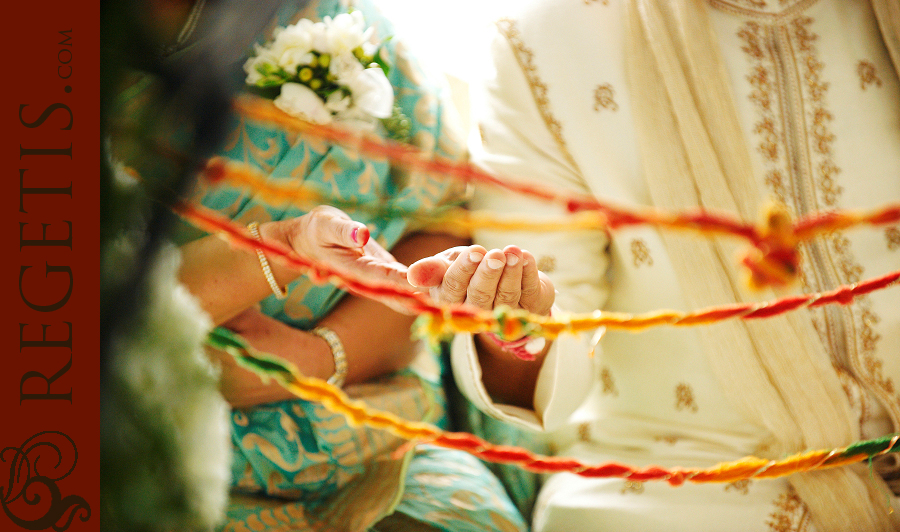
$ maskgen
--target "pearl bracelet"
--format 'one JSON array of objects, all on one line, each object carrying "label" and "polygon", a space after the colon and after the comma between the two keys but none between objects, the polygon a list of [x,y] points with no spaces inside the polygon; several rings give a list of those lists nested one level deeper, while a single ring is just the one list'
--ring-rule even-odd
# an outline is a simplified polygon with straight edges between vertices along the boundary
[{"label": "pearl bracelet", "polygon": [[313,334],[320,337],[326,341],[331,351],[334,360],[335,372],[327,381],[330,384],[339,387],[343,386],[348,373],[348,365],[346,357],[346,353],[342,343],[336,333],[328,327],[320,326],[309,331]]},{"label": "pearl bracelet", "polygon": [[[279,286],[275,278],[268,261],[263,251],[259,248],[255,248],[256,253],[263,272],[264,276],[276,298],[282,300],[286,298],[288,294],[286,290]],[[249,233],[258,241],[262,241],[257,222],[251,222],[248,226]]]}]

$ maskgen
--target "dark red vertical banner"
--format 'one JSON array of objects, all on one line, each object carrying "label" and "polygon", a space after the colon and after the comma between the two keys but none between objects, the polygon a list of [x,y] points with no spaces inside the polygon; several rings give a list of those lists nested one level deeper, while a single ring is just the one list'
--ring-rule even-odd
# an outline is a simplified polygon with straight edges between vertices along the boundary
[{"label": "dark red vertical banner", "polygon": [[3,7],[4,71],[0,118],[4,177],[0,182],[0,216],[0,299],[3,311],[0,315],[0,424],[0,530],[99,530],[99,177],[100,159],[99,92],[99,1],[8,1]]}]

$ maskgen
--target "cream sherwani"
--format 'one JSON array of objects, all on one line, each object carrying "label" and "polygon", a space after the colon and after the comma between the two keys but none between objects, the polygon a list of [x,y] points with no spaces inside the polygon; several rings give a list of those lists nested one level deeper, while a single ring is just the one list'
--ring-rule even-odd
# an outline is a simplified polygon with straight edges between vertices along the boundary
[{"label": "cream sherwani", "polygon": [[[707,3],[737,105],[738,118],[750,148],[760,207],[771,197],[783,201],[795,215],[822,210],[872,208],[900,200],[900,86],[867,1],[862,0],[714,0]],[[527,3],[520,12],[498,22],[493,48],[494,70],[474,111],[483,145],[475,150],[475,159],[491,171],[557,188],[582,192],[629,205],[652,205],[642,170],[625,71],[624,8],[618,0],[547,0]],[[619,461],[635,465],[703,467],[749,455],[768,456],[770,435],[735,406],[713,372],[696,329],[658,328],[639,333],[607,331],[591,360],[589,337],[564,336],[555,342],[540,373],[533,412],[493,403],[481,383],[478,362],[470,336],[457,336],[452,353],[454,374],[462,390],[479,408],[514,425],[552,432],[559,454],[591,462]],[[536,531],[776,531],[813,529],[807,510],[785,480],[671,487],[663,483],[636,483],[559,474],[549,477],[539,498],[533,521]],[[642,226],[612,232],[530,233],[480,232],[475,240],[489,249],[515,243],[532,252],[556,286],[558,312],[587,312],[597,309],[640,313],[662,308],[690,311],[681,291],[690,280],[676,276],[658,229]],[[860,299],[851,306],[815,310],[812,318],[825,356],[831,356],[860,424],[860,438],[888,435],[900,417],[900,288],[895,286]],[[857,228],[829,235],[804,248],[801,292],[817,292],[900,269],[900,227]],[[491,190],[479,190],[474,207],[505,213],[553,213],[546,204]]]}]

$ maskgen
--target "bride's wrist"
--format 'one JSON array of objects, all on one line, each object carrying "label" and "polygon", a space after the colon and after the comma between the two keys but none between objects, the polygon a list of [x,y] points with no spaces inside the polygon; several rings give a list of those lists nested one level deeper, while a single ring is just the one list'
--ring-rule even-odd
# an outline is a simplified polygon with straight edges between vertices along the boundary
[{"label": "bride's wrist", "polygon": [[[261,238],[264,241],[286,249],[293,250],[289,233],[289,221],[279,221],[262,222],[258,226],[258,231]],[[298,269],[287,264],[282,260],[270,253],[266,253],[271,270],[278,285],[283,287],[296,279],[303,273]]]}]

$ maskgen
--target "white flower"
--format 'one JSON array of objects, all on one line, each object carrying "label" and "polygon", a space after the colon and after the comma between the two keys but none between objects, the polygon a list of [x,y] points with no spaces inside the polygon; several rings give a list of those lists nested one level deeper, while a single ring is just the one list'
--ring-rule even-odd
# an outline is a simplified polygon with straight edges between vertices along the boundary
[{"label": "white flower", "polygon": [[313,60],[315,56],[312,52],[294,48],[285,51],[279,59],[279,65],[291,74],[297,72],[299,67],[307,65]]},{"label": "white flower", "polygon": [[381,68],[374,67],[365,69],[352,79],[348,80],[347,84],[351,91],[353,98],[353,105],[360,110],[376,118],[388,118],[392,115],[394,97],[393,90],[391,85]]},{"label": "white flower", "polygon": [[365,68],[360,64],[359,60],[350,53],[338,54],[333,56],[329,67],[329,72],[335,77],[336,81],[339,85],[347,86],[349,81],[359,75]]},{"label": "white flower", "polygon": [[338,114],[344,112],[350,107],[352,100],[350,96],[345,94],[341,90],[337,90],[328,96],[325,103],[325,107],[333,114]]},{"label": "white flower", "polygon": [[367,57],[374,57],[377,52],[379,48],[380,44],[376,44],[372,42],[368,40],[362,43],[361,47],[364,55]]},{"label": "white flower", "polygon": [[263,87],[281,86],[280,93],[274,100],[275,105],[288,114],[321,124],[329,123],[334,119],[371,129],[377,125],[377,119],[389,118],[393,111],[394,95],[391,85],[380,66],[367,67],[381,45],[372,39],[374,28],[366,28],[362,12],[355,11],[325,18],[321,23],[304,19],[293,25],[275,30],[271,43],[266,46],[257,46],[255,56],[246,62],[247,83]]},{"label": "white flower", "polygon": [[281,88],[279,96],[275,98],[274,103],[281,110],[293,116],[321,124],[331,123],[332,114],[326,107],[321,98],[313,91],[304,85],[297,83],[285,83]]},{"label": "white flower", "polygon": [[276,57],[269,50],[257,45],[255,50],[257,55],[249,58],[245,63],[243,67],[247,75],[246,82],[252,85],[256,85],[261,81],[267,78],[260,73],[260,67],[270,66],[273,70],[278,67],[278,62]]},{"label": "white flower", "polygon": [[372,28],[366,29],[362,14],[358,11],[340,14],[333,18],[325,17],[327,48],[329,52],[337,55],[351,52],[369,39],[373,32]]},{"label": "white flower", "polygon": [[316,26],[311,21],[303,19],[298,24],[279,29],[272,44],[268,49],[270,54],[276,58],[278,65],[293,74],[299,65],[308,64],[309,60],[313,57],[311,53],[314,49]]}]

